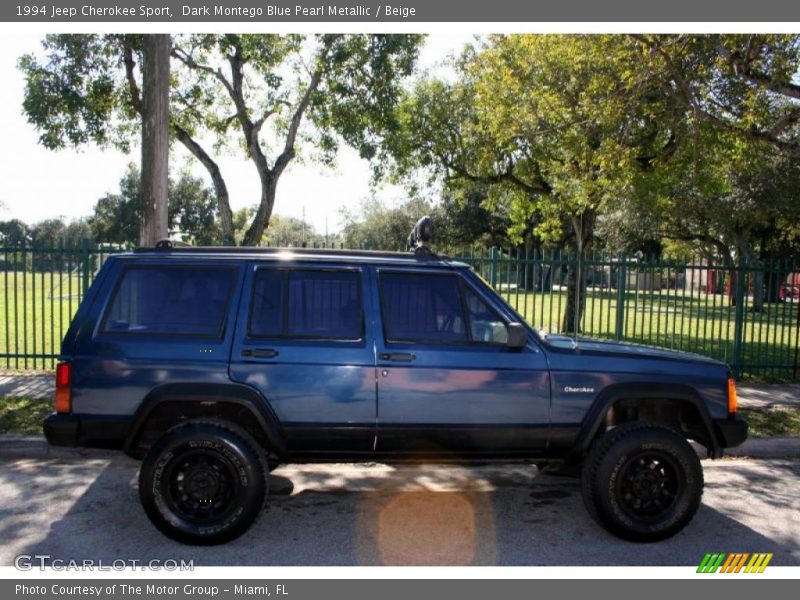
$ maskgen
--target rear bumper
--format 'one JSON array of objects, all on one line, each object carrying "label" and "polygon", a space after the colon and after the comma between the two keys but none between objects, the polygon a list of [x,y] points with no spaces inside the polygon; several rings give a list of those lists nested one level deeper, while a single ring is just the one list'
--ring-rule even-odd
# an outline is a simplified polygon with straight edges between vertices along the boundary
[{"label": "rear bumper", "polygon": [[726,448],[738,446],[746,440],[748,431],[748,425],[746,421],[740,418],[734,418],[715,420],[714,425],[715,432],[722,448]]},{"label": "rear bumper", "polygon": [[54,413],[46,418],[43,424],[44,433],[48,443],[54,446],[102,448],[109,449],[121,449],[127,437],[131,421],[130,416],[106,415],[101,416]]}]

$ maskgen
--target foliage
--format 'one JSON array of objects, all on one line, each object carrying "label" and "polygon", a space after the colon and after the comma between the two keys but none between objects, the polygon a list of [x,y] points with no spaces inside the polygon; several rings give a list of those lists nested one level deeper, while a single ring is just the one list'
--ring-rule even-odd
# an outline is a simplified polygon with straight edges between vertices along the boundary
[{"label": "foliage", "polygon": [[317,232],[311,224],[295,217],[274,214],[263,240],[266,245],[276,247],[321,247],[325,242],[325,237]]},{"label": "foliage", "polygon": [[[272,214],[277,183],[289,163],[296,158],[303,140],[312,141],[322,161],[333,161],[340,137],[367,158],[375,154],[376,139],[396,127],[393,108],[400,93],[402,79],[411,73],[422,35],[291,35],[187,34],[174,36],[172,49],[171,134],[205,167],[214,186],[223,242],[235,242],[233,218],[226,184],[214,154],[225,146],[240,152],[255,166],[261,187],[258,205],[241,243],[252,246],[259,242]],[[141,111],[140,80],[142,36],[109,34],[60,35],[48,35],[43,42],[44,60],[29,54],[20,58],[19,67],[27,76],[23,111],[40,133],[40,142],[49,149],[91,143],[129,148],[132,133],[138,131]],[[213,147],[204,147],[204,139],[212,139]]]},{"label": "foliage", "polygon": [[685,111],[688,119],[696,123],[703,123],[747,141],[765,142],[780,150],[796,155],[800,148],[800,104],[800,85],[794,81],[800,65],[800,37],[796,34],[735,34],[731,35],[640,35],[632,37],[649,51],[652,60],[650,64],[668,92]]},{"label": "foliage", "polygon": [[[168,207],[168,225],[171,233],[179,236],[185,241],[200,245],[214,245],[220,242],[221,234],[216,218],[216,208],[212,191],[203,184],[202,180],[192,176],[189,172],[182,171],[177,181],[171,178],[169,182]],[[141,179],[137,166],[130,164],[125,174],[120,180],[118,193],[108,194],[99,199],[94,208],[94,214],[88,221],[95,239],[102,242],[135,245],[139,236],[139,220],[141,197]]]},{"label": "foliage", "polygon": [[29,228],[27,224],[18,219],[12,219],[7,221],[0,221],[0,238],[5,246],[19,246],[29,240]]},{"label": "foliage", "polygon": [[433,207],[429,202],[419,199],[411,199],[395,207],[391,207],[375,199],[363,202],[359,211],[342,210],[341,215],[343,224],[342,235],[344,245],[349,248],[358,249],[405,251],[407,238],[412,228],[418,219],[431,213]]}]

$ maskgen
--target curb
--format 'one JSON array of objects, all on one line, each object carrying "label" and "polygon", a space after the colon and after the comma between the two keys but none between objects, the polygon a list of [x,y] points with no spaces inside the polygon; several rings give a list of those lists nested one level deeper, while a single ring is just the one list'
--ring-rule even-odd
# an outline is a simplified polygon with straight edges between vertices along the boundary
[{"label": "curb", "polygon": [[[17,459],[42,459],[65,458],[98,459],[111,458],[121,455],[121,451],[83,448],[74,448],[50,446],[43,435],[32,435],[0,434],[0,459],[12,458]],[[724,457],[734,457],[764,459],[773,458],[800,458],[800,437],[774,437],[770,438],[749,438],[740,446],[725,450]],[[696,444],[694,446],[701,459],[706,458],[706,449]]]}]

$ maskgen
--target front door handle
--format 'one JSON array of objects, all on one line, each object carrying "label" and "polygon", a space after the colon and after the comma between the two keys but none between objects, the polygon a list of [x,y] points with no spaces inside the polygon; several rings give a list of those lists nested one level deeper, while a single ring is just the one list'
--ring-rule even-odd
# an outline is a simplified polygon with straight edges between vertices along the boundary
[{"label": "front door handle", "polygon": [[416,356],[411,353],[382,353],[380,356],[381,360],[393,361],[408,362],[415,360]]},{"label": "front door handle", "polygon": [[246,349],[242,350],[241,354],[248,357],[267,358],[273,358],[279,355],[279,351],[272,349],[262,349]]}]

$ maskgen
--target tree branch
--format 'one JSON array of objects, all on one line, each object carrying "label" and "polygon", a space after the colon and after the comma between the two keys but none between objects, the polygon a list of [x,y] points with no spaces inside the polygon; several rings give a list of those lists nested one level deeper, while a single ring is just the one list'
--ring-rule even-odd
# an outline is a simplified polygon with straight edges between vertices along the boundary
[{"label": "tree branch", "polygon": [[173,122],[170,127],[178,140],[203,164],[210,176],[215,189],[217,199],[221,225],[223,232],[223,243],[227,245],[235,245],[234,232],[228,190],[218,165],[211,157],[191,136],[187,131]]},{"label": "tree branch", "polygon": [[142,104],[141,95],[135,75],[135,63],[133,55],[133,51],[131,45],[123,38],[122,43],[123,57],[127,81],[130,94],[131,105],[137,113],[142,114],[143,109]]}]

